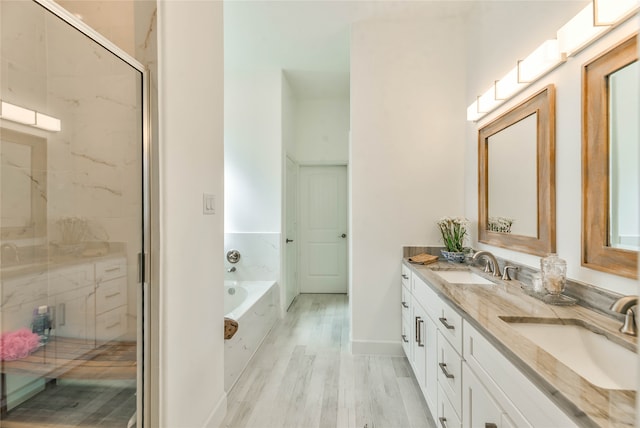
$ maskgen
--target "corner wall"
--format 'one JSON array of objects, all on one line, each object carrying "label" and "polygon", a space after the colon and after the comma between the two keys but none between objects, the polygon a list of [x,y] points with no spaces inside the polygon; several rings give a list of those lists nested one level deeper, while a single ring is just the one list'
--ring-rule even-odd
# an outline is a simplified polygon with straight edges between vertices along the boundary
[{"label": "corner wall", "polygon": [[[218,427],[226,414],[226,396],[224,392],[223,293],[223,271],[223,45],[222,2],[202,1],[160,1],[158,6],[159,86],[159,198],[160,302],[158,427]],[[204,192],[216,195],[216,215],[203,215],[203,196]],[[204,340],[194,339],[204,333]],[[195,49],[204,44],[207,49]]]},{"label": "corner wall", "polygon": [[351,207],[351,264],[350,297],[352,324],[351,340],[353,353],[374,353],[401,354],[400,329],[401,258],[403,245],[436,244],[440,241],[435,222],[444,215],[456,216],[463,214],[463,169],[465,92],[464,86],[450,83],[465,81],[464,31],[464,16],[447,6],[430,2],[428,17],[358,22],[353,26],[351,41],[351,159],[350,163]]}]

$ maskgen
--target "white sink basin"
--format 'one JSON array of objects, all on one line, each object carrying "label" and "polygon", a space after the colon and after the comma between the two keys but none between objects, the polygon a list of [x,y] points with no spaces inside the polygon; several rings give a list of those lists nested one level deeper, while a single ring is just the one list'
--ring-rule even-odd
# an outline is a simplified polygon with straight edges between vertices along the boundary
[{"label": "white sink basin", "polygon": [[509,325],[528,339],[535,343],[591,383],[602,388],[618,390],[636,390],[637,354],[608,339],[604,335],[596,333],[580,325],[573,323],[569,319],[569,324],[552,324],[521,322],[510,322]]},{"label": "white sink basin", "polygon": [[446,281],[451,283],[464,284],[494,284],[485,278],[470,271],[464,270],[449,270],[447,271],[434,271],[435,275],[436,274]]}]

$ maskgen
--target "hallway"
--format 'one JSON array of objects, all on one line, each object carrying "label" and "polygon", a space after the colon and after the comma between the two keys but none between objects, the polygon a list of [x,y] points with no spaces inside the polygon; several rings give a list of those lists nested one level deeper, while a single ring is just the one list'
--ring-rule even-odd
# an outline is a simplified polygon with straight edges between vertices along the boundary
[{"label": "hallway", "polygon": [[352,355],[349,351],[348,299],[346,295],[324,294],[300,294],[283,320],[279,320],[229,395],[227,416],[222,426],[229,428],[310,428],[315,427],[364,428],[433,428],[426,406],[406,359],[402,357]]}]

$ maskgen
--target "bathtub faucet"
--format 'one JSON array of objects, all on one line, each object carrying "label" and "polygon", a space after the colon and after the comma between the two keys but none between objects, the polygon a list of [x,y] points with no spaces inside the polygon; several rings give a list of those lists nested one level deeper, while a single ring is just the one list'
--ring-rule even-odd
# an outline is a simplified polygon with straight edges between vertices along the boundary
[{"label": "bathtub faucet", "polygon": [[227,269],[227,272],[233,273],[231,272],[236,272],[236,267],[234,266],[230,267],[232,268]]}]

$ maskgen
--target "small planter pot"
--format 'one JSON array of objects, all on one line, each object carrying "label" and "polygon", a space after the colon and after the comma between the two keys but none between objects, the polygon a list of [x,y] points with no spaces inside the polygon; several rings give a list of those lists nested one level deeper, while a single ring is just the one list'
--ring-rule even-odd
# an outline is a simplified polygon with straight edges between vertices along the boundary
[{"label": "small planter pot", "polygon": [[451,252],[443,250],[441,250],[441,254],[442,254],[445,260],[456,263],[463,263],[465,260],[465,253],[463,252]]}]

